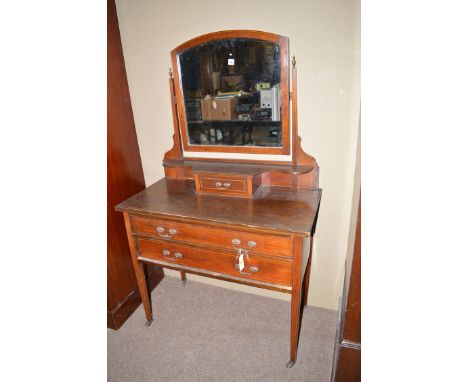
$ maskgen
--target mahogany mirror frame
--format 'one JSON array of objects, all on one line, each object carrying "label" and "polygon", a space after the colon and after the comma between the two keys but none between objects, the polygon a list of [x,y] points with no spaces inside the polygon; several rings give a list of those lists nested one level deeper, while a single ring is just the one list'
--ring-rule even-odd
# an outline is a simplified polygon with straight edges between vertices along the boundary
[{"label": "mahogany mirror frame", "polygon": [[[214,152],[237,153],[285,155],[290,155],[290,93],[289,40],[287,37],[267,32],[248,30],[228,30],[203,35],[190,40],[180,45],[171,51],[172,68],[174,75],[174,87],[177,109],[178,122],[174,126],[176,136],[180,136],[183,150],[189,152]],[[227,146],[217,145],[213,146],[205,145],[190,145],[188,141],[187,127],[182,84],[180,77],[180,67],[178,55],[183,52],[198,45],[217,40],[233,39],[236,38],[244,38],[261,40],[278,44],[280,46],[281,84],[281,111],[282,143],[282,147],[239,146]]]}]

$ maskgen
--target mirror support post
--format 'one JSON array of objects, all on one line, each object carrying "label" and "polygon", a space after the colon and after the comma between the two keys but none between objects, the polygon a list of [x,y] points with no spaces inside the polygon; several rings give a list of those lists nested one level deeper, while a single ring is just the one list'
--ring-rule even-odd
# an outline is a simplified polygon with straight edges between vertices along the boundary
[{"label": "mirror support post", "polygon": [[296,61],[295,56],[293,56],[292,63],[292,89],[291,93],[292,113],[291,119],[292,123],[292,164],[294,165],[298,164],[299,150],[300,150],[298,138],[298,127],[297,104],[297,74]]},{"label": "mirror support post", "polygon": [[178,105],[177,104],[175,92],[175,87],[173,75],[171,68],[169,70],[169,83],[171,102],[171,106],[173,118],[174,130],[173,141],[174,139],[174,145],[172,149],[166,153],[164,159],[169,159],[182,160],[182,154],[180,133],[177,109]]}]

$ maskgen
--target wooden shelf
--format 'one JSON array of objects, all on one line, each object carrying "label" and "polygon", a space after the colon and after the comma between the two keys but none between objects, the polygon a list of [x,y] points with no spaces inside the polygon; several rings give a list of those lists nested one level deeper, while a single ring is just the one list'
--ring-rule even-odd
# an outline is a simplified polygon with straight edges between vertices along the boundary
[{"label": "wooden shelf", "polygon": [[246,163],[212,162],[200,160],[166,160],[162,162],[164,167],[189,167],[193,169],[191,170],[196,172],[219,173],[232,173],[244,175],[254,175],[272,171],[295,175],[305,174],[313,170],[315,166],[307,165],[294,165],[286,164],[282,165],[278,164],[262,164]]}]

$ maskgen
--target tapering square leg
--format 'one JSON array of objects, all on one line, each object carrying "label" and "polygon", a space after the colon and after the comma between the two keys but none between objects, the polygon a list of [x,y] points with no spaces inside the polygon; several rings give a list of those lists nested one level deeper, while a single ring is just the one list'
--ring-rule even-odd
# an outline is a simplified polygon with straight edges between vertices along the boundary
[{"label": "tapering square leg", "polygon": [[128,213],[124,213],[124,217],[131,256],[137,282],[147,321],[145,324],[146,327],[150,326],[153,321],[153,317],[149,293],[145,276],[144,267],[142,263],[138,261],[135,246],[134,240],[131,231],[131,227],[129,218]]},{"label": "tapering square leg", "polygon": [[299,335],[300,321],[301,313],[300,315],[301,307],[301,288],[293,288],[291,302],[291,321],[290,344],[290,361],[285,365],[289,368],[295,364],[297,357],[298,341]]},{"label": "tapering square leg", "polygon": [[181,279],[183,283],[184,287],[186,284],[187,280],[186,276],[186,272],[184,271],[180,271]]},{"label": "tapering square leg", "polygon": [[302,298],[302,281],[301,277],[302,273],[302,248],[303,238],[295,237],[293,243],[293,267],[292,276],[291,311],[291,320],[290,343],[290,361],[285,365],[289,368],[295,364],[297,357],[298,341],[300,329]]},{"label": "tapering square leg", "polygon": [[304,279],[302,283],[302,303],[304,306],[307,305],[308,301],[309,281],[310,280],[311,264],[312,253],[311,252],[308,259],[307,266],[305,272]]}]

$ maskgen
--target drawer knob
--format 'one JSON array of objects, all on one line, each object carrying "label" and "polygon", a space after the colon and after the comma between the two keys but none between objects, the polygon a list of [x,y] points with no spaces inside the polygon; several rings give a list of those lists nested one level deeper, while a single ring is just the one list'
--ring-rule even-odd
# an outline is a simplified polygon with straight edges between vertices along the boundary
[{"label": "drawer knob", "polygon": [[228,189],[231,185],[231,184],[227,182],[223,183],[222,183],[218,181],[218,182],[215,183],[216,188],[221,189]]},{"label": "drawer knob", "polygon": [[168,232],[170,233],[166,234],[165,233],[165,228],[160,226],[159,225],[156,229],[157,232],[160,237],[167,238],[172,238],[176,233],[177,235],[177,230],[173,228],[170,228]]},{"label": "drawer knob", "polygon": [[165,258],[173,260],[177,260],[183,258],[183,256],[180,252],[176,252],[174,253],[174,257],[171,257],[171,252],[169,250],[165,249],[166,250],[162,250],[162,254],[166,257]]},{"label": "drawer knob", "polygon": [[240,270],[240,267],[238,263],[236,263],[235,266],[236,270],[240,271],[238,272],[244,275],[252,275],[260,270],[259,269],[259,268],[255,266],[251,266],[249,269],[250,272],[245,272]]}]

